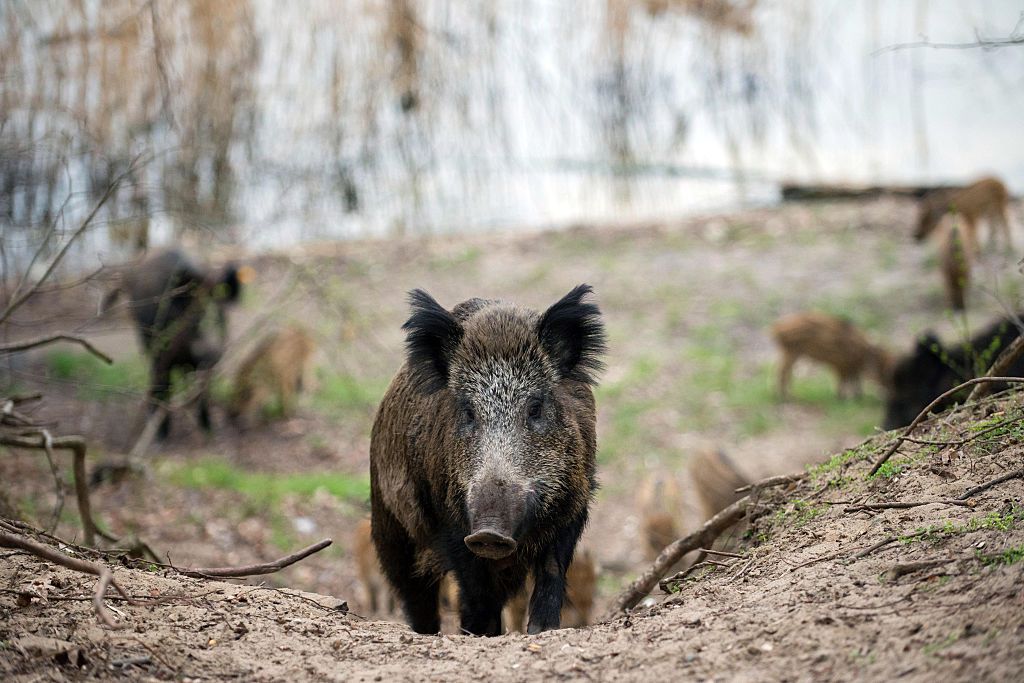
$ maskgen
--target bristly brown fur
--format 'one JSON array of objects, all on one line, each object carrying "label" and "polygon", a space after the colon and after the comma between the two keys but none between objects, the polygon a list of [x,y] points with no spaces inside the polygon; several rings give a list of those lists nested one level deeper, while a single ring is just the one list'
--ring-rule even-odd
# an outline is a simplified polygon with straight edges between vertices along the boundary
[{"label": "bristly brown fur", "polygon": [[423,394],[432,394],[447,385],[450,353],[457,346],[463,335],[462,327],[457,319],[426,292],[420,289],[415,289],[409,293],[409,301],[413,314],[401,328],[407,332],[407,358],[412,381]]}]

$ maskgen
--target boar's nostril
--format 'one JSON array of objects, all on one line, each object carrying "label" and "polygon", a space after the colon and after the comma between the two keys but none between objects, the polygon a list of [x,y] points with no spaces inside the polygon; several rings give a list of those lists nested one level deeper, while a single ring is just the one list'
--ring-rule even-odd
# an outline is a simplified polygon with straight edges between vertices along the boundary
[{"label": "boar's nostril", "polygon": [[465,537],[464,541],[466,545],[475,555],[488,559],[498,560],[509,556],[516,550],[517,544],[515,540],[494,530],[484,529]]}]

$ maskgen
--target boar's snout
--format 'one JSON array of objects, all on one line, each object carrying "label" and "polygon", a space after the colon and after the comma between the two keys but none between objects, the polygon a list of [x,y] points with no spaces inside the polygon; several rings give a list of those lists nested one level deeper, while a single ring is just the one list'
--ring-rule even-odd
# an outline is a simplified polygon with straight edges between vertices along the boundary
[{"label": "boar's snout", "polygon": [[497,560],[505,558],[514,553],[517,547],[516,535],[521,530],[532,493],[526,487],[503,478],[489,478],[473,488],[469,498],[470,533],[463,540],[473,554],[488,559]]},{"label": "boar's snout", "polygon": [[486,559],[499,560],[509,556],[515,551],[517,544],[515,540],[491,529],[483,529],[465,537],[464,541],[472,553]]}]

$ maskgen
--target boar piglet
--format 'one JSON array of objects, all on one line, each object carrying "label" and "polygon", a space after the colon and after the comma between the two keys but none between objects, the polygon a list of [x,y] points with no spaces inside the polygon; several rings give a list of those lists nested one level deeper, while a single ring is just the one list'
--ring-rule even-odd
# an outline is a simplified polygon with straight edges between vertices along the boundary
[{"label": "boar piglet", "polygon": [[413,630],[422,633],[439,632],[438,591],[441,576],[451,571],[459,587],[461,629],[482,636],[502,633],[501,612],[506,602],[523,588],[528,573],[535,579],[529,606],[529,634],[559,627],[567,574],[595,489],[595,405],[592,389],[604,349],[604,332],[598,307],[586,300],[592,288],[581,284],[542,314],[500,301],[471,299],[447,311],[421,289],[410,293],[412,315],[405,324],[408,357],[383,397],[372,431],[370,460],[373,537],[384,573],[395,590]]}]

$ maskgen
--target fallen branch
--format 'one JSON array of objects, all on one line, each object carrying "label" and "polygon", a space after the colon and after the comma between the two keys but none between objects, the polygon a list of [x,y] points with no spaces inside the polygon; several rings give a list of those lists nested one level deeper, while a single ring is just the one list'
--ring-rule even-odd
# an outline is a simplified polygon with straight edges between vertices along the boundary
[{"label": "fallen branch", "polygon": [[1024,467],[1004,474],[996,478],[985,483],[970,489],[957,498],[962,501],[999,484],[1012,479],[1024,477]]},{"label": "fallen branch", "polygon": [[652,565],[626,588],[613,602],[604,619],[611,619],[636,606],[658,583],[668,570],[680,560],[686,553],[711,545],[718,536],[745,516],[758,492],[754,492],[742,498],[719,512],[695,531],[686,536],[675,541],[663,549]]},{"label": "fallen branch", "polygon": [[905,509],[932,504],[940,504],[973,507],[972,503],[966,501],[961,499],[934,499],[930,500],[880,503],[870,503],[854,505],[843,509],[847,513],[865,511],[870,511],[888,509]]},{"label": "fallen branch", "polygon": [[783,475],[778,475],[766,478],[757,482],[734,489],[736,493],[744,493],[756,489],[760,490],[773,487],[787,484],[802,480],[807,476],[805,472]]},{"label": "fallen branch", "polygon": [[0,354],[5,354],[23,351],[53,343],[59,341],[66,341],[79,344],[88,351],[108,364],[113,364],[113,359],[104,353],[100,351],[89,342],[81,337],[67,334],[56,334],[29,340],[4,344],[0,345]]},{"label": "fallen branch", "polygon": [[107,587],[112,586],[130,604],[134,604],[134,600],[125,592],[115,580],[111,571],[103,565],[71,557],[55,549],[16,535],[0,531],[0,546],[21,549],[43,559],[72,570],[95,575],[99,577],[93,597],[93,604],[98,617],[110,629],[123,629],[125,624],[119,624],[111,617],[110,612],[104,603],[104,597]]},{"label": "fallen branch", "polygon": [[[1024,354],[1024,336],[1018,336],[998,356],[987,373],[986,377],[1005,375]],[[988,395],[991,390],[991,385],[986,383],[975,386],[968,398],[968,401],[976,401]]]},{"label": "fallen branch", "polygon": [[946,564],[953,561],[956,558],[946,558],[942,559],[936,559],[896,564],[886,572],[886,580],[893,581],[907,574],[908,574]]},{"label": "fallen branch", "polygon": [[[84,440],[78,436],[66,436],[49,439],[49,447],[58,450],[70,450],[73,455],[73,470],[78,508],[83,527],[85,545],[93,546],[95,542],[95,536],[99,535],[107,540],[116,541],[117,539],[99,529],[92,517],[85,463],[86,449]],[[0,445],[35,450],[46,450],[47,438],[45,432],[38,432],[41,441],[33,441],[24,436],[18,437],[14,436],[0,435]]]},{"label": "fallen branch", "polygon": [[178,572],[184,575],[196,578],[237,578],[274,573],[295,563],[331,545],[332,539],[325,539],[317,543],[285,557],[272,562],[233,568],[233,567],[186,569],[171,567]]},{"label": "fallen branch", "polygon": [[985,383],[1024,383],[1024,378],[1004,377],[982,377],[969,380],[945,392],[936,398],[924,408],[904,431],[875,463],[869,472],[869,476],[874,475],[881,467],[898,449],[906,439],[927,416],[933,408],[944,400],[970,386]]}]

